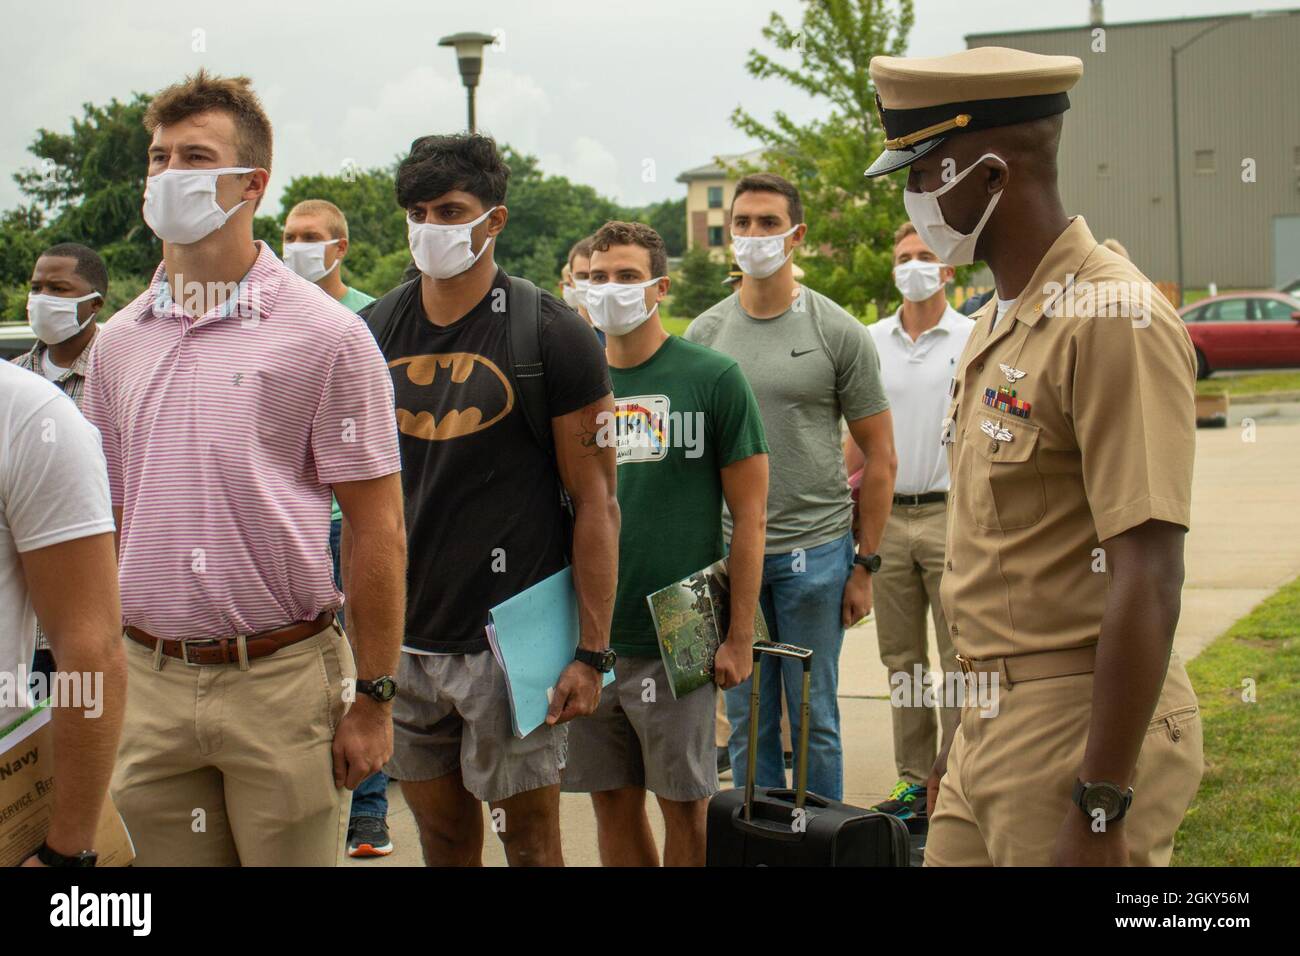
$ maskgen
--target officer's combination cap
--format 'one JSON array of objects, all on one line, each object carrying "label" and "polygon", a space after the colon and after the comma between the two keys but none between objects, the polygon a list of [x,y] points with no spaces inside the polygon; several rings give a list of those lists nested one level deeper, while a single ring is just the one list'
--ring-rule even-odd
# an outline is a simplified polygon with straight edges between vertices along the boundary
[{"label": "officer's combination cap", "polygon": [[1082,75],[1082,62],[1078,57],[1046,55],[999,47],[979,47],[946,56],[929,58],[873,57],[869,69],[876,91],[877,108],[886,135],[885,150],[865,173],[874,177],[900,169],[939,146],[949,136],[1035,120],[1064,112],[1070,105],[1067,93]]}]

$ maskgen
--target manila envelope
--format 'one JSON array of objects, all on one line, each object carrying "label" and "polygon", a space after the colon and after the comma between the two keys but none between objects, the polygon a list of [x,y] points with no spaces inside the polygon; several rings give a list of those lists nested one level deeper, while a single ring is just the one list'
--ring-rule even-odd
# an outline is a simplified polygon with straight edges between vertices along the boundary
[{"label": "manila envelope", "polygon": [[[15,867],[38,849],[45,839],[53,809],[53,736],[52,715],[49,706],[40,706],[0,733],[0,867]],[[134,847],[123,823],[110,798],[106,796],[93,847],[98,853],[98,867],[119,867],[129,865],[135,857]]]}]

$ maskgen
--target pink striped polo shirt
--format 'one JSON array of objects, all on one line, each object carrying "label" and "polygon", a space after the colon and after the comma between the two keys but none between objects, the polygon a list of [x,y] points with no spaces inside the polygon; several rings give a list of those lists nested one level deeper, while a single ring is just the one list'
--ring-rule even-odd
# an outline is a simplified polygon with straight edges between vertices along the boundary
[{"label": "pink striped polo shirt", "polygon": [[259,257],[240,284],[237,302],[194,319],[173,303],[160,265],[149,288],[102,328],[91,362],[83,411],[101,432],[113,506],[123,508],[119,562],[123,622],[164,638],[202,638],[254,633],[314,617],[343,603],[334,583],[328,542],[332,484],[381,477],[401,470],[391,379],[380,351],[363,320],[284,266],[264,242]]}]

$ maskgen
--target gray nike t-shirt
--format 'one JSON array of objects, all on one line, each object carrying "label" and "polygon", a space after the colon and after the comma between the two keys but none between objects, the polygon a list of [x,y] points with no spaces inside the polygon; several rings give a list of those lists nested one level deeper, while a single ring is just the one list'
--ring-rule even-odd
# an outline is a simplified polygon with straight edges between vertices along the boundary
[{"label": "gray nike t-shirt", "polygon": [[[852,527],[852,507],[841,448],[841,419],[850,421],[884,412],[889,406],[881,381],[879,358],[867,328],[830,299],[803,286],[788,311],[772,319],[755,319],[744,312],[735,293],[693,320],[684,337],[730,356],[737,361],[757,399],[770,448],[770,466],[766,553],[771,554],[816,547],[840,537]],[[731,537],[730,514],[724,514],[725,531]]]}]

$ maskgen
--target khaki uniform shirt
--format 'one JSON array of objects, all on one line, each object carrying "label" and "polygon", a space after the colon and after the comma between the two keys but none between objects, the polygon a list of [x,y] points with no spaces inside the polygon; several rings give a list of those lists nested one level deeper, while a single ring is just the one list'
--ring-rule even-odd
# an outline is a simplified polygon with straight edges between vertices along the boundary
[{"label": "khaki uniform shirt", "polygon": [[1052,245],[1018,299],[992,330],[996,299],[981,309],[956,373],[943,440],[949,444],[952,482],[942,603],[957,652],[972,660],[1085,646],[1097,642],[1110,580],[1100,542],[1154,518],[1188,527],[1195,438],[1195,350],[1177,312],[1131,262],[1100,246],[1078,216]]}]

